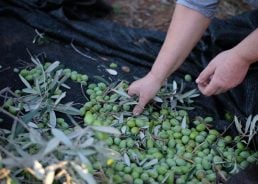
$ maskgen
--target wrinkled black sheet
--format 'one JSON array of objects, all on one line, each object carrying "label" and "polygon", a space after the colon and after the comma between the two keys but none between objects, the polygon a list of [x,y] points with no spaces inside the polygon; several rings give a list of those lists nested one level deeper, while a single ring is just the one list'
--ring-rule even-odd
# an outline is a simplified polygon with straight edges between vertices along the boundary
[{"label": "wrinkled black sheet", "polygon": [[[111,11],[110,7],[101,1],[66,1],[62,0],[56,1],[50,0],[6,1],[0,0],[0,64],[3,68],[0,71],[0,90],[9,85],[13,89],[18,88],[22,85],[19,80],[16,73],[13,72],[13,67],[21,66],[21,60],[29,62],[30,61],[27,49],[34,54],[46,54],[49,60],[53,61],[58,60],[66,66],[77,71],[88,74],[91,76],[98,75],[114,81],[118,79],[126,79],[133,82],[135,76],[140,77],[144,76],[148,71],[152,65],[157,55],[165,37],[165,33],[152,30],[128,28],[99,18],[103,16]],[[200,72],[216,54],[223,50],[231,48],[238,43],[257,27],[258,23],[258,12],[257,10],[226,20],[222,20],[214,19],[208,30],[185,62],[180,68],[172,77],[178,80],[188,73],[196,78]],[[192,115],[212,115],[216,120],[215,127],[221,131],[229,124],[224,122],[224,116],[225,112],[231,112],[244,120],[249,114],[258,114],[258,71],[257,64],[251,65],[251,67],[244,82],[239,86],[228,92],[217,96],[209,97],[200,96],[196,102],[197,107],[192,113]],[[112,62],[118,63],[121,66],[125,65],[131,68],[131,73],[125,73],[120,70],[118,77],[112,77],[103,69]],[[46,34],[51,38],[51,42],[40,46],[32,43],[33,38],[36,36],[35,29]],[[71,96],[78,101],[84,100],[82,96],[78,91],[78,86],[74,86]],[[71,43],[77,47],[85,56],[80,55],[72,48]],[[195,83],[188,83],[188,88],[196,87]],[[257,181],[252,179],[251,183],[257,183]],[[235,133],[233,127],[230,133]]]},{"label": "wrinkled black sheet", "polygon": [[[101,7],[105,7],[106,12],[100,9],[103,14],[110,12],[108,6],[103,6],[102,1],[82,1],[90,3],[84,3],[85,11],[78,12],[82,14],[79,21],[72,13],[71,9],[77,10],[80,5],[80,1],[66,1],[62,0],[56,1],[30,0],[28,1],[0,1],[0,11],[1,25],[0,29],[1,49],[1,64],[6,67],[11,63],[16,64],[18,59],[28,60],[27,48],[34,54],[38,54],[44,52],[52,60],[59,60],[69,67],[92,75],[101,70],[98,66],[100,64],[106,65],[111,62],[115,62],[121,65],[129,65],[132,69],[132,73],[128,74],[121,72],[120,78],[125,78],[132,81],[134,76],[142,77],[149,70],[156,57],[164,39],[165,33],[143,29],[135,29],[121,26],[108,21],[104,21],[95,17],[92,13],[87,14],[89,9],[97,11]],[[232,47],[238,43],[247,35],[257,27],[258,23],[258,14],[256,10],[225,21],[216,19],[212,23],[202,40],[201,40],[180,69],[173,77],[182,77],[185,73],[189,73],[195,78],[199,73],[215,55],[221,51]],[[256,93],[258,86],[256,82],[257,74],[257,68],[255,64],[250,70],[245,81],[238,87],[224,94],[208,98],[201,96],[197,103],[200,107],[196,110],[196,114],[203,114],[215,116],[217,120],[223,119],[224,113],[227,111],[237,115],[243,119],[251,114],[256,114],[258,110],[257,106],[258,94]],[[38,46],[32,43],[33,38],[36,34],[33,29],[36,29],[55,39],[55,41],[43,46]],[[75,52],[70,45],[72,43],[89,57],[83,57]],[[9,84],[9,76],[7,80],[1,79],[0,87],[2,88]],[[4,75],[11,75],[8,70],[1,73]],[[192,87],[196,84],[189,84]],[[100,3],[101,6],[95,6]],[[15,80],[15,76],[11,77]]]}]

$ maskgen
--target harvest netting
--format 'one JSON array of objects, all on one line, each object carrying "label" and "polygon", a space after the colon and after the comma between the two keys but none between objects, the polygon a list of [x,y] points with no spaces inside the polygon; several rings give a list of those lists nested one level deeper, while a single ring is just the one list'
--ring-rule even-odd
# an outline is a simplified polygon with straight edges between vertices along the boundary
[{"label": "harvest netting", "polygon": [[[222,50],[230,48],[238,43],[258,26],[258,11],[253,11],[225,21],[214,19],[207,32],[181,67],[166,83],[140,116],[133,116],[131,112],[133,107],[137,102],[137,98],[128,96],[127,91],[129,83],[147,73],[153,63],[165,37],[165,33],[150,30],[129,28],[98,18],[111,11],[110,7],[101,1],[0,1],[0,39],[1,65],[0,100],[1,104],[0,155],[0,181],[6,183],[156,183],[256,183],[255,166],[247,167],[257,162],[256,142],[258,101],[257,90],[257,64],[251,67],[244,82],[236,88],[226,93],[212,97],[204,97],[198,92],[194,80],[212,57]],[[237,173],[246,168],[250,170],[240,175],[245,180],[239,180]]]}]

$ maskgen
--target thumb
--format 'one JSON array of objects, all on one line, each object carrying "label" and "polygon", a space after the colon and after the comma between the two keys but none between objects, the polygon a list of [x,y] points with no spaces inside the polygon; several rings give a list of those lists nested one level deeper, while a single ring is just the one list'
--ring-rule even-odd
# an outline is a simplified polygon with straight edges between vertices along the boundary
[{"label": "thumb", "polygon": [[200,74],[196,80],[196,83],[204,83],[208,84],[211,78],[215,71],[215,65],[208,65]]},{"label": "thumb", "polygon": [[145,105],[148,103],[149,99],[144,96],[140,95],[138,104],[134,107],[133,112],[134,115],[138,115],[142,113],[144,110]]},{"label": "thumb", "polygon": [[137,95],[138,97],[138,93],[136,89],[131,85],[133,85],[132,83],[129,87],[127,92],[129,96]]}]

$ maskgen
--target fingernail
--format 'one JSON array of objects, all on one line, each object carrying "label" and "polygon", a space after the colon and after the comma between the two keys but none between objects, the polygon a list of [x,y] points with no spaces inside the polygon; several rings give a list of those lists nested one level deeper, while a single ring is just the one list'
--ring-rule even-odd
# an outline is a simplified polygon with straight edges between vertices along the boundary
[{"label": "fingernail", "polygon": [[196,80],[196,83],[199,83],[200,81],[200,79],[198,77]]},{"label": "fingernail", "polygon": [[141,113],[139,111],[135,111],[132,113],[136,116],[137,116]]},{"label": "fingernail", "polygon": [[139,111],[140,110],[134,109],[133,111],[133,115],[138,116],[140,114]]},{"label": "fingernail", "polygon": [[141,113],[137,112],[133,114],[135,115],[136,116],[137,116]]}]

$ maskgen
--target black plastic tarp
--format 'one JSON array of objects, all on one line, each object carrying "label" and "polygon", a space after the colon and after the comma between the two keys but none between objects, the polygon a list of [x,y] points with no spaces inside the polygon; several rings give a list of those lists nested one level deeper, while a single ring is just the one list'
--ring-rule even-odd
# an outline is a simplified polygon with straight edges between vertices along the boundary
[{"label": "black plastic tarp", "polygon": [[[15,89],[21,85],[16,73],[13,72],[13,67],[17,67],[21,65],[22,61],[30,61],[28,51],[33,54],[45,54],[49,60],[53,61],[58,60],[66,66],[79,72],[86,73],[91,76],[95,75],[104,76],[113,80],[122,79],[133,81],[135,77],[142,77],[148,72],[154,61],[157,55],[165,37],[165,33],[152,30],[129,28],[99,18],[111,11],[110,7],[101,1],[81,1],[27,0],[22,1],[0,0],[0,65],[3,67],[0,70],[0,89],[9,86]],[[195,78],[216,54],[223,50],[231,48],[243,39],[257,27],[258,23],[258,11],[255,10],[232,18],[227,20],[214,19],[208,30],[181,67],[172,77],[178,80],[186,74],[190,74]],[[192,113],[196,115],[212,115],[216,120],[214,125],[217,129],[222,130],[229,124],[224,122],[224,116],[225,112],[230,112],[244,120],[248,116],[258,114],[258,65],[254,63],[251,67],[244,82],[237,87],[223,94],[210,97],[200,96],[196,101],[196,108]],[[132,72],[128,73],[120,71],[118,77],[112,77],[103,69],[112,62],[118,63],[121,66],[129,66]],[[50,43],[39,45],[33,44],[32,41],[36,35],[35,29],[41,33],[45,33],[50,39]],[[79,102],[82,97],[78,92],[74,91],[73,95]],[[188,88],[196,88],[196,83],[188,83]],[[255,183],[256,179],[252,179],[251,183]]]}]

